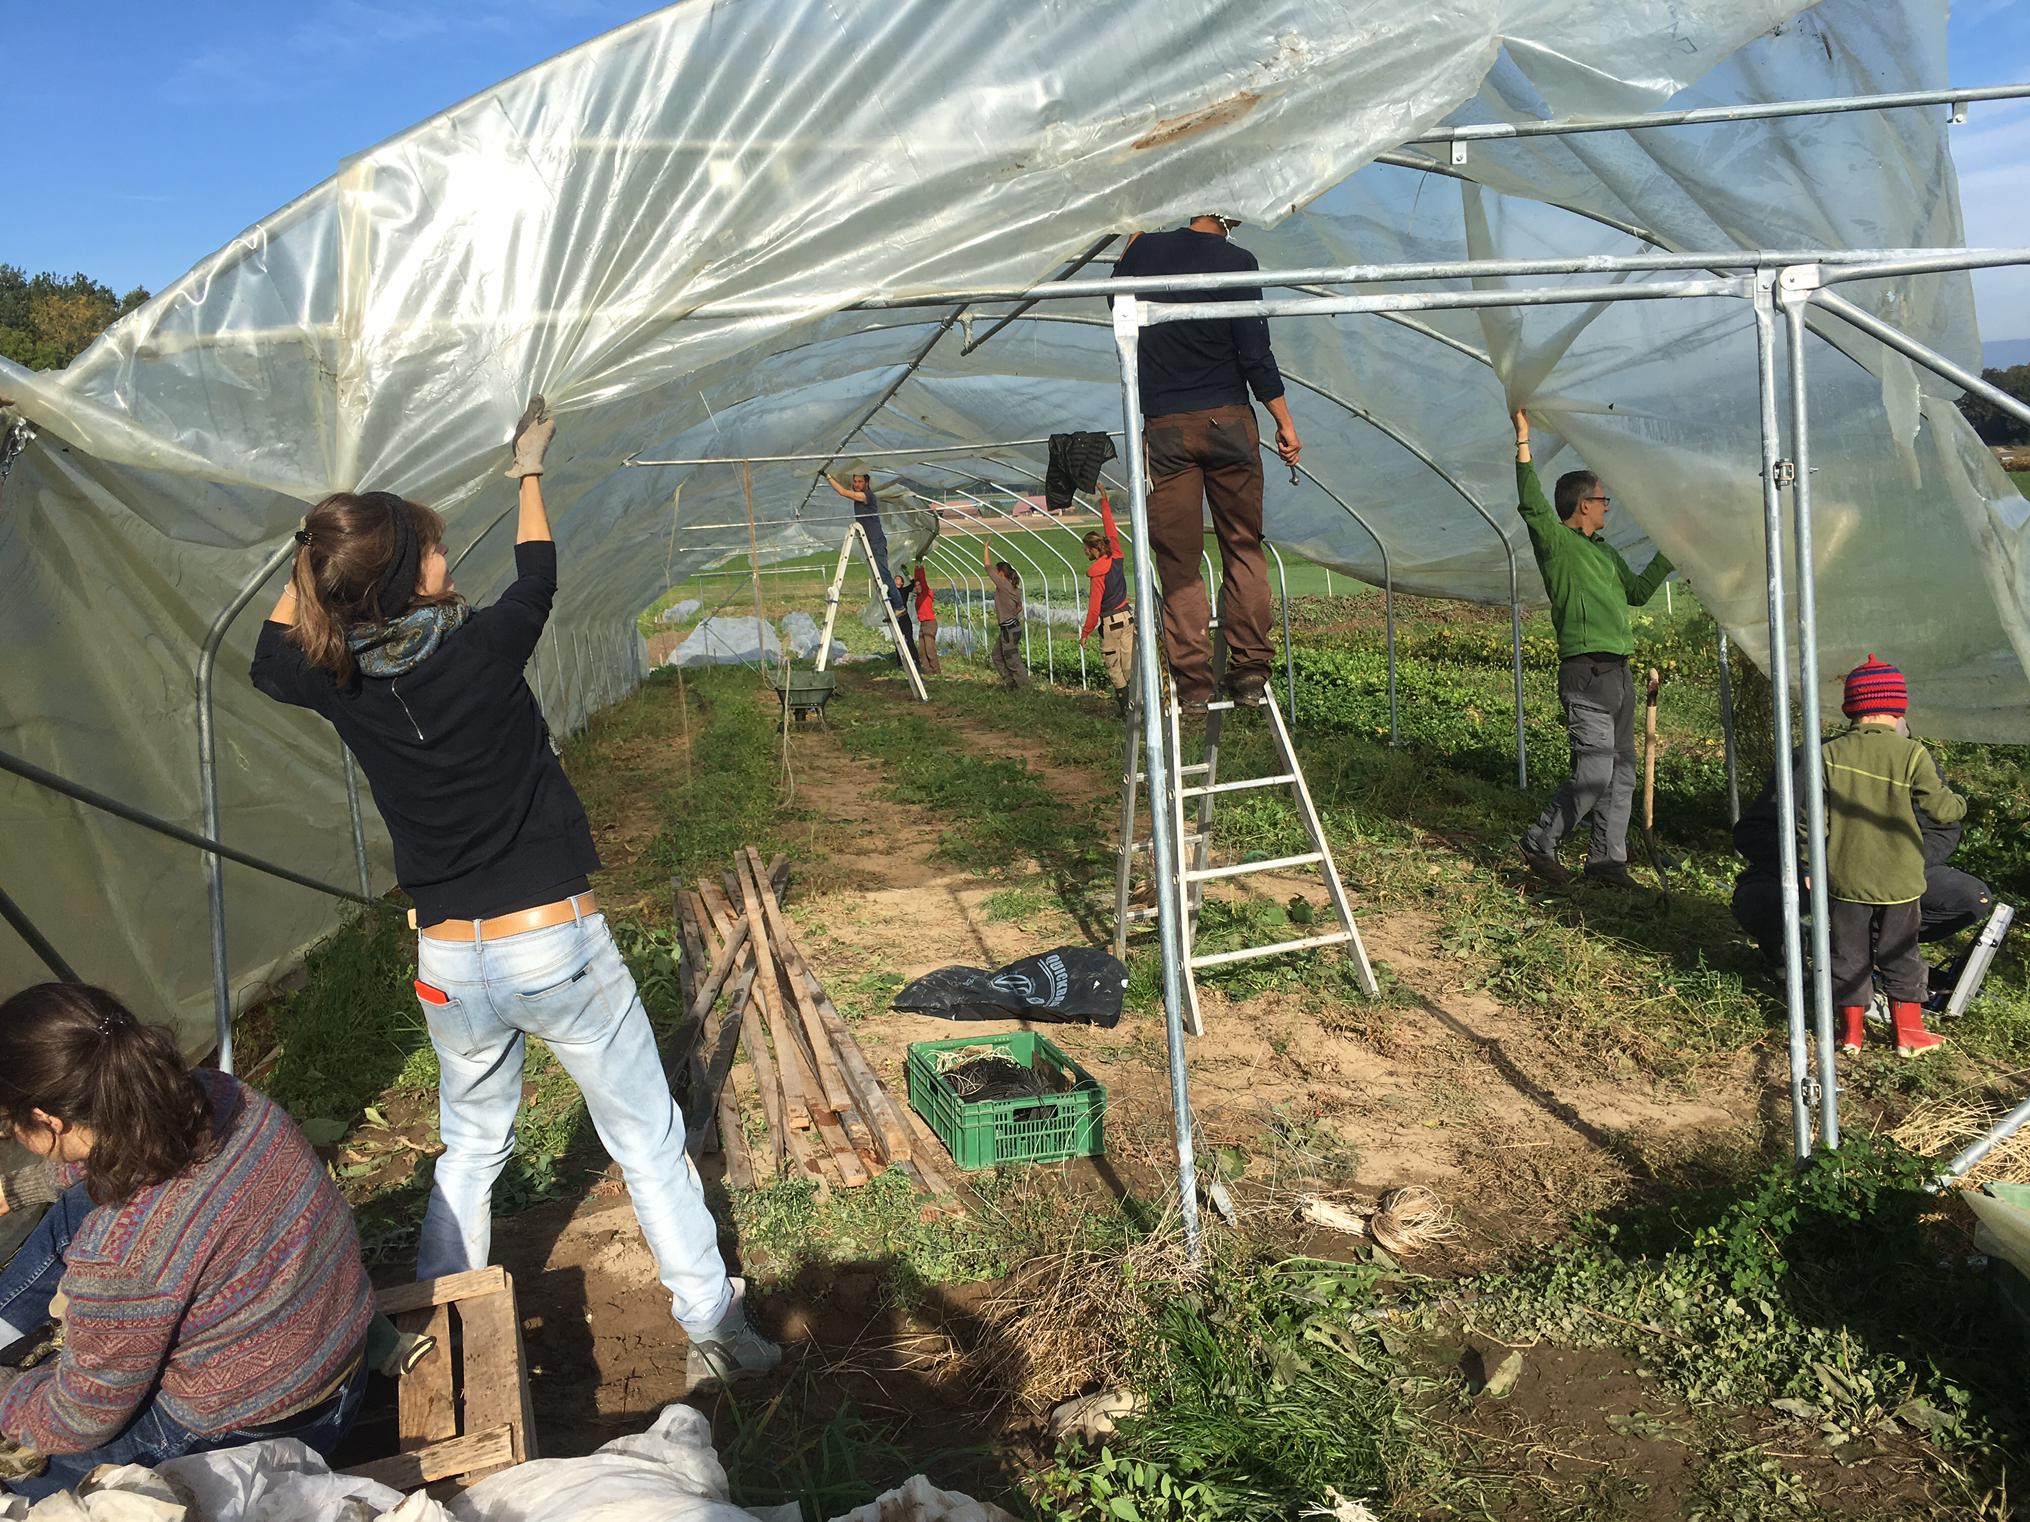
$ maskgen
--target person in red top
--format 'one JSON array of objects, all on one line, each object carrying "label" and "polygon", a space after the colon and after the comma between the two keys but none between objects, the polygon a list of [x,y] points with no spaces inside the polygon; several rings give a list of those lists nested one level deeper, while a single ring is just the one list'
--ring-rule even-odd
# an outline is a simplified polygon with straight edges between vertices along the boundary
[{"label": "person in red top", "polygon": [[928,581],[924,563],[919,559],[915,565],[913,581],[914,593],[914,605],[921,670],[926,674],[941,675],[941,664],[936,651],[937,619],[933,593]]},{"label": "person in red top", "polygon": [[1096,627],[1100,630],[1103,660],[1119,713],[1124,717],[1129,713],[1129,695],[1134,656],[1134,627],[1127,589],[1124,555],[1105,489],[1098,494],[1104,532],[1088,532],[1082,541],[1089,560],[1090,590],[1088,608],[1080,637],[1082,642],[1090,637]]}]

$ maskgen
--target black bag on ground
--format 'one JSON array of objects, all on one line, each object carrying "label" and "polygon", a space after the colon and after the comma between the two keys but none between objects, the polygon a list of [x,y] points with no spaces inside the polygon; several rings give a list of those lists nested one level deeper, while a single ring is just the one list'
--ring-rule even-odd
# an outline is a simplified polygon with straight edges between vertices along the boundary
[{"label": "black bag on ground", "polygon": [[1021,959],[993,972],[966,966],[943,967],[912,982],[892,1001],[894,1009],[958,1020],[1018,1019],[1062,1023],[1087,1023],[1110,1029],[1120,1021],[1127,976],[1125,965],[1108,953],[1085,947],[1063,947]]}]

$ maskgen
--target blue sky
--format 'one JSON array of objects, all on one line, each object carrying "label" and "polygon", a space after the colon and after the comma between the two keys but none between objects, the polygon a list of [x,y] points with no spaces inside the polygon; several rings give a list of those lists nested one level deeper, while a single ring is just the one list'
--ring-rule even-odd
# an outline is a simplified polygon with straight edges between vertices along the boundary
[{"label": "blue sky", "polygon": [[[644,0],[194,0],[175,8],[150,0],[21,1],[7,18],[11,193],[0,210],[0,263],[92,274],[122,291],[138,284],[157,289],[248,225],[332,173],[341,159],[519,70],[644,12]],[[1970,244],[2030,244],[2030,102],[1978,107],[1954,137]],[[2030,80],[2030,4],[2019,0],[1955,0],[1950,35],[1951,75],[1957,85]],[[1977,276],[1983,334],[1987,339],[2030,338],[2030,269]]]}]

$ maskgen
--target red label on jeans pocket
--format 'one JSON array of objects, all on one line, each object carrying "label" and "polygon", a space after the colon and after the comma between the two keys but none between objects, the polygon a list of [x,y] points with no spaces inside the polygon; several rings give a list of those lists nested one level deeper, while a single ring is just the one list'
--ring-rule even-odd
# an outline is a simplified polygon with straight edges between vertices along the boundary
[{"label": "red label on jeans pocket", "polygon": [[449,994],[418,979],[413,984],[419,998],[424,1002],[437,1005],[447,1005],[450,1001]]}]

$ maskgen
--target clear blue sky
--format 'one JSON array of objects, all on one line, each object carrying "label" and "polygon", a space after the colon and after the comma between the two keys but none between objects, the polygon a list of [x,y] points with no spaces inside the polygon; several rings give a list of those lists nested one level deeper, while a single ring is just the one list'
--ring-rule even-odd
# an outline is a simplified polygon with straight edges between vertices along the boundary
[{"label": "clear blue sky", "polygon": [[[22,0],[6,19],[12,190],[0,212],[0,260],[31,270],[84,271],[123,291],[137,284],[157,289],[254,221],[331,174],[343,158],[507,76],[650,9],[642,0],[189,0],[179,7],[148,0],[77,0],[60,5]],[[1954,138],[1971,244],[2030,244],[2030,103],[1979,107]],[[2017,0],[1954,0],[1950,68],[1956,85],[2030,80],[2030,4]],[[2030,338],[2030,270],[1977,276],[1984,338]]]}]

